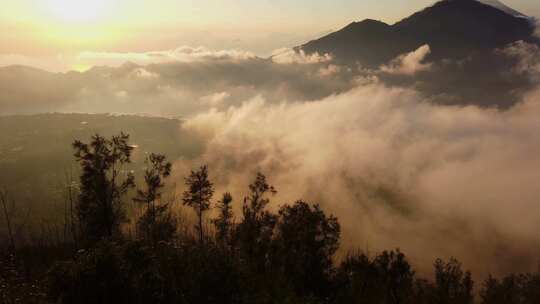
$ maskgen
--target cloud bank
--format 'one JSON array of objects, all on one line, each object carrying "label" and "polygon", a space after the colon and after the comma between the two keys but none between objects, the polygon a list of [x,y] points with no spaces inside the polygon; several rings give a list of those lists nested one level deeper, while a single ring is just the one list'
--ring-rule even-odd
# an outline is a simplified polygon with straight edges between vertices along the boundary
[{"label": "cloud bank", "polygon": [[[537,64],[539,50],[537,46],[524,43],[517,43],[506,49],[459,61],[427,62],[431,47],[426,45],[408,54],[404,54],[375,70],[339,64],[328,54],[307,54],[290,49],[277,50],[269,59],[259,58],[248,52],[233,50],[214,51],[201,47],[180,47],[173,50],[138,53],[119,53],[87,52],[79,54],[74,64],[91,68],[84,72],[54,73],[22,66],[12,66],[0,68],[0,87],[4,93],[0,96],[0,114],[27,114],[47,112],[71,112],[144,114],[179,117],[188,117],[213,107],[222,110],[258,96],[270,103],[289,102],[301,102],[320,99],[336,94],[347,92],[366,80],[375,78],[389,86],[415,89],[437,104],[471,104],[509,108],[521,99],[526,91],[530,90],[535,80],[531,78],[532,64]],[[0,59],[0,63],[10,61],[40,65],[40,60],[12,55]],[[209,102],[209,97],[218,94],[228,95],[217,102]],[[70,58],[58,57],[59,61],[69,63]]]},{"label": "cloud bank", "polygon": [[[400,247],[411,255],[414,260],[426,273],[435,257],[458,257],[469,267],[481,274],[534,269],[538,262],[540,238],[538,234],[540,213],[538,181],[540,177],[540,141],[537,135],[540,128],[540,90],[531,93],[522,104],[509,111],[466,107],[435,106],[429,103],[415,90],[388,88],[376,82],[342,94],[311,102],[292,104],[270,104],[260,97],[224,111],[214,110],[195,116],[183,125],[186,130],[207,138],[207,150],[197,162],[210,164],[221,190],[231,190],[240,196],[253,173],[259,170],[267,174],[281,194],[274,200],[275,206],[301,198],[321,203],[326,210],[339,217],[344,229],[344,248],[368,248],[372,252],[388,248]],[[178,162],[177,168],[189,168],[193,163]]]},{"label": "cloud bank", "polygon": [[[357,78],[354,89],[319,99],[295,102],[270,102],[261,95],[222,110],[214,109],[195,115],[183,124],[183,130],[197,134],[207,142],[206,152],[194,161],[180,161],[176,163],[177,172],[183,172],[200,163],[209,163],[220,191],[234,191],[239,208],[240,198],[255,171],[264,171],[280,192],[274,201],[273,207],[301,198],[320,203],[325,209],[340,218],[344,233],[343,244],[346,249],[366,249],[373,253],[380,250],[398,247],[407,252],[422,272],[429,273],[435,257],[457,257],[480,276],[535,270],[540,260],[540,238],[536,232],[540,227],[539,189],[536,184],[540,177],[540,140],[537,135],[540,128],[540,87],[534,76],[540,53],[536,47],[523,43],[518,43],[500,51],[517,60],[509,75],[524,74],[534,85],[514,107],[505,110],[475,106],[452,106],[436,104],[416,87],[390,86],[378,77]],[[394,66],[417,66],[430,51],[424,47],[408,55],[398,57],[400,64]]]}]

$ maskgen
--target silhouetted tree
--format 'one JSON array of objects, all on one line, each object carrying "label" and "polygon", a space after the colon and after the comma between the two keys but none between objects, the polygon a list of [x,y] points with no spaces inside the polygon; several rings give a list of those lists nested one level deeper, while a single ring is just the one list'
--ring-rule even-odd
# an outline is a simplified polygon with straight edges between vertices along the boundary
[{"label": "silhouetted tree", "polygon": [[540,303],[540,272],[533,274],[511,274],[499,280],[490,276],[484,283],[481,291],[480,292],[481,304],[525,304]]},{"label": "silhouetted tree", "polygon": [[132,173],[124,171],[122,166],[131,162],[131,153],[133,149],[128,143],[129,135],[123,133],[108,139],[98,135],[93,136],[89,144],[76,140],[73,144],[76,159],[80,164],[82,171],[80,178],[80,192],[78,200],[77,211],[83,235],[88,241],[93,242],[104,237],[110,237],[119,232],[119,226],[124,217],[124,212],[122,204],[122,198],[130,188],[134,187],[134,177]]},{"label": "silhouetted tree", "polygon": [[482,304],[519,304],[524,302],[522,298],[522,293],[523,281],[524,277],[517,275],[511,275],[507,277],[500,281],[490,276],[484,283],[483,288],[480,293],[480,297],[482,301]]},{"label": "silhouetted tree", "polygon": [[337,283],[340,288],[337,300],[338,303],[347,303],[368,304],[377,303],[386,304],[409,303],[419,304],[412,301],[413,297],[413,293],[414,273],[404,254],[398,251],[384,251],[373,259],[364,254],[349,255],[342,263],[338,270],[336,278]]},{"label": "silhouetted tree", "polygon": [[188,188],[183,194],[183,204],[192,207],[196,212],[198,219],[198,225],[196,225],[196,229],[199,233],[199,240],[201,244],[204,240],[203,225],[203,214],[210,208],[211,202],[214,192],[213,184],[209,181],[208,174],[208,166],[203,166],[197,171],[191,171],[190,176],[186,178],[185,183]]},{"label": "silhouetted tree", "polygon": [[172,166],[171,163],[166,161],[166,156],[152,153],[147,158],[145,162],[147,167],[144,174],[145,185],[145,189],[138,189],[134,201],[146,204],[146,210],[143,216],[139,219],[138,224],[139,230],[143,233],[144,237],[155,245],[158,241],[171,239],[176,229],[173,219],[169,212],[168,205],[158,205],[162,195],[162,190],[165,185],[164,180],[170,175]]},{"label": "silhouetted tree", "polygon": [[440,259],[437,260],[434,265],[435,271],[435,286],[434,299],[436,303],[445,304],[472,304],[474,300],[473,289],[474,283],[472,279],[470,271],[465,272],[462,270],[462,266],[460,262],[453,258],[452,258],[447,263]]},{"label": "silhouetted tree", "polygon": [[385,293],[388,299],[387,303],[397,304],[406,303],[411,296],[414,279],[414,273],[404,254],[399,251],[385,251],[374,259],[374,263],[378,272],[381,276],[383,282],[383,286],[386,288]]},{"label": "silhouetted tree", "polygon": [[311,206],[303,201],[299,201],[291,206],[286,205],[280,208],[278,221],[276,227],[276,234],[274,242],[276,249],[273,259],[273,266],[281,271],[287,279],[291,281],[297,293],[304,296],[314,295],[321,296],[326,294],[333,268],[333,262],[332,258],[339,246],[340,226],[336,218],[332,216],[327,217],[318,205]]},{"label": "silhouetted tree", "polygon": [[8,196],[6,192],[4,190],[0,189],[0,202],[2,205],[2,211],[3,215],[6,225],[6,230],[8,234],[9,242],[9,250],[10,252],[14,252],[16,248],[15,244],[15,240],[13,232],[12,221],[12,215],[9,209],[8,204]]},{"label": "silhouetted tree", "polygon": [[269,203],[268,195],[274,195],[277,193],[273,186],[269,185],[264,175],[258,172],[253,183],[249,185],[249,193],[244,199],[242,211],[243,211],[243,219],[236,229],[236,234],[235,238],[238,242],[242,253],[252,266],[261,272],[266,267],[268,251],[270,247],[277,218],[277,217],[264,209]]},{"label": "silhouetted tree", "polygon": [[230,235],[233,222],[232,201],[233,199],[231,193],[225,193],[222,199],[218,202],[217,207],[219,211],[219,214],[217,218],[212,221],[215,227],[217,232],[216,237],[218,241],[223,244],[228,244],[230,240]]}]

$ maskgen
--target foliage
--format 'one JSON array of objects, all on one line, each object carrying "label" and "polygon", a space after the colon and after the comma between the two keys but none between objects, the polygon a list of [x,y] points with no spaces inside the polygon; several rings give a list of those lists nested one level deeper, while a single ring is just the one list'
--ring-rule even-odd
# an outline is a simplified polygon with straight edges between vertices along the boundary
[{"label": "foliage", "polygon": [[145,185],[145,189],[138,189],[136,197],[132,200],[142,203],[146,205],[146,209],[144,214],[137,222],[138,231],[141,233],[143,238],[155,245],[159,241],[170,241],[174,235],[176,228],[176,223],[171,215],[167,204],[162,205],[158,205],[162,195],[162,190],[165,186],[164,181],[171,173],[172,164],[166,161],[166,156],[152,153],[148,157],[146,161],[147,166],[144,177]]},{"label": "foliage", "polygon": [[467,304],[472,304],[474,300],[473,289],[473,280],[470,272],[464,272],[460,262],[453,258],[449,260],[451,261],[445,262],[439,258],[435,263],[435,297],[437,302],[443,304],[456,304],[460,303]]},{"label": "foliage", "polygon": [[352,303],[415,303],[413,295],[414,291],[413,286],[415,275],[411,267],[404,254],[398,250],[394,251],[384,251],[371,260],[366,254],[349,255],[342,263],[338,270],[336,280],[340,287],[340,291],[338,295],[339,302]]},{"label": "foliage", "polygon": [[333,269],[333,263],[332,258],[339,246],[340,226],[336,218],[331,216],[327,217],[318,205],[311,206],[303,201],[299,201],[291,206],[285,205],[279,210],[274,243],[273,262],[273,269],[279,269],[291,283],[298,294],[309,296],[312,291],[316,293],[312,295],[324,296],[330,291],[325,288],[329,285]]},{"label": "foliage", "polygon": [[511,274],[501,279],[490,277],[484,282],[484,286],[480,294],[482,304],[525,304],[540,303],[540,272],[533,274]]},{"label": "foliage", "polygon": [[249,263],[252,270],[259,273],[263,272],[268,265],[268,254],[277,220],[277,216],[264,209],[271,202],[266,195],[273,195],[277,193],[274,187],[268,184],[265,176],[258,172],[255,179],[249,186],[249,193],[244,199],[242,211],[243,211],[243,220],[236,229],[234,239],[243,258]]},{"label": "foliage", "polygon": [[131,162],[131,153],[133,149],[128,143],[129,135],[122,133],[120,135],[107,139],[99,135],[93,136],[89,144],[77,140],[72,144],[75,151],[74,156],[79,163],[82,171],[80,178],[80,192],[78,200],[77,211],[82,233],[88,242],[95,242],[105,237],[109,238],[119,234],[120,223],[124,220],[123,197],[130,188],[134,187],[134,177],[132,173],[123,171],[122,166]]},{"label": "foliage", "polygon": [[212,221],[216,229],[216,237],[217,241],[227,246],[230,242],[231,231],[233,224],[233,220],[232,203],[233,199],[231,193],[225,193],[222,199],[218,202],[217,207],[219,211],[218,217]]},{"label": "foliage", "polygon": [[191,171],[191,174],[185,179],[185,185],[189,188],[183,194],[183,201],[184,205],[191,207],[195,210],[198,218],[198,225],[196,225],[196,229],[199,233],[199,240],[202,244],[204,238],[203,223],[203,215],[210,207],[212,198],[214,193],[213,184],[209,181],[208,174],[208,166],[202,166],[198,171]]}]

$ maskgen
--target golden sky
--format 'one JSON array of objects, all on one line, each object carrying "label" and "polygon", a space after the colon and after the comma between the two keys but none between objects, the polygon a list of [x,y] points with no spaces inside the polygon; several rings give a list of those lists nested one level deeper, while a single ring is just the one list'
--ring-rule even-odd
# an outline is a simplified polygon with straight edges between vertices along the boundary
[{"label": "golden sky", "polygon": [[[392,23],[435,2],[431,0],[336,0],[332,1],[312,0],[153,0],[6,0],[0,12],[0,55],[50,57],[70,56],[86,51],[113,52],[142,52],[174,49],[180,46],[203,46],[212,49],[241,49],[260,55],[268,55],[275,49],[294,46],[340,28],[349,23],[367,18],[377,19]],[[509,0],[505,3],[529,15],[540,16],[540,4],[535,0]]]}]

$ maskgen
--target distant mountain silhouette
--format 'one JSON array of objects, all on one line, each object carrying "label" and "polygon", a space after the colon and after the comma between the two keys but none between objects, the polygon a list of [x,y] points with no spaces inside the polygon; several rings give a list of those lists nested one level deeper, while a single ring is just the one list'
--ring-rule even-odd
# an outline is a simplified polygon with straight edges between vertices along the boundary
[{"label": "distant mountain silhouette", "polygon": [[444,0],[392,25],[370,19],[359,22],[354,22],[342,29],[319,39],[310,42],[297,48],[303,50],[307,53],[328,53],[333,54],[336,60],[344,62],[358,62],[367,67],[375,67],[387,62],[401,54],[410,52],[425,44],[430,45],[432,52],[428,60],[449,59],[463,58],[474,52],[501,47],[512,42],[522,40],[533,40],[534,27],[531,23],[531,19],[495,0]]},{"label": "distant mountain silhouette", "polygon": [[524,14],[509,7],[503,3],[497,0],[478,0],[478,1],[487,5],[489,5],[499,9],[507,13],[516,17],[529,18],[531,18]]}]

